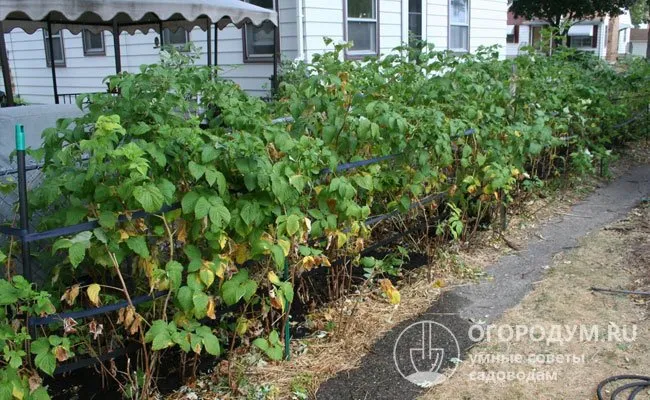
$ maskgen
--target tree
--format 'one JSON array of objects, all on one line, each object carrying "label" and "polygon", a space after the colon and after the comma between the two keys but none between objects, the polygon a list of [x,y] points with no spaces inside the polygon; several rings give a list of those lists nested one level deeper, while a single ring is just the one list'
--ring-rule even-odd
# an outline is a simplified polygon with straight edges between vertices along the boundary
[{"label": "tree", "polygon": [[630,8],[631,23],[637,28],[642,24],[650,22],[650,0],[637,0]]},{"label": "tree", "polygon": [[[630,8],[630,12],[632,23],[637,29],[643,23],[650,24],[650,0],[637,0],[637,2]],[[650,61],[650,26],[648,32],[648,37],[646,51],[646,59]]]},{"label": "tree", "polygon": [[628,8],[637,1],[648,1],[646,0],[513,0],[510,6],[509,11],[513,12],[516,17],[524,17],[528,19],[538,18],[547,22],[554,28],[558,28],[560,33],[564,36],[568,31],[569,25],[563,23],[566,21],[578,21],[607,15],[614,16],[620,15],[623,11],[622,8]]}]

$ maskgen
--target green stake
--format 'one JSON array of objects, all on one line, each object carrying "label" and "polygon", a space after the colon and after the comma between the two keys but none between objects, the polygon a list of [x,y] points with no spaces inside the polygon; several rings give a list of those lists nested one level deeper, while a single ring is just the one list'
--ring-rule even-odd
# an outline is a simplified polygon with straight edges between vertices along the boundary
[{"label": "green stake", "polygon": [[25,137],[24,126],[21,124],[16,124],[15,126],[15,130],[16,150],[19,151],[23,151],[26,149],[25,144]]}]

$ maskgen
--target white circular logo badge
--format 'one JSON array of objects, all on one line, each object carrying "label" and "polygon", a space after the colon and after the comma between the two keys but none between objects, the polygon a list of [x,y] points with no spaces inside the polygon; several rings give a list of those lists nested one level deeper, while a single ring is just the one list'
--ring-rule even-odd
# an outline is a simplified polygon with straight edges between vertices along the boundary
[{"label": "white circular logo badge", "polygon": [[422,387],[429,387],[443,383],[453,375],[460,360],[460,347],[454,334],[445,326],[434,321],[427,320],[414,323],[410,325],[401,332],[394,345],[393,356],[396,367],[400,375],[412,383]]}]

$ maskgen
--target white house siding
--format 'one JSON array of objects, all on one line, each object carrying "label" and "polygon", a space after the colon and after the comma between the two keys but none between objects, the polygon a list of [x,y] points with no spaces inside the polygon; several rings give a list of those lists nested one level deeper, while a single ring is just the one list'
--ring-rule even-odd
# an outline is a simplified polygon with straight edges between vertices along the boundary
[{"label": "white house siding", "polygon": [[344,17],[343,10],[343,0],[303,0],[303,28],[305,60],[311,60],[314,54],[320,53],[333,49],[332,45],[326,46],[323,39],[325,37],[331,38],[334,43],[338,43],[344,41],[343,22]]},{"label": "white house siding", "polygon": [[470,0],[470,51],[474,53],[479,46],[488,46],[496,44],[500,46],[500,54],[503,59],[505,55],[506,38],[505,36],[506,28],[507,2],[502,0]]},{"label": "white house siding", "polygon": [[647,41],[630,41],[628,45],[632,48],[630,54],[634,56],[646,57],[647,43]]},{"label": "white house siding", "polygon": [[[499,0],[469,0],[470,6],[470,25],[469,42],[470,52],[474,52],[481,46],[500,45],[499,51],[501,56],[505,58],[507,2]],[[429,42],[434,44],[436,49],[446,50],[448,46],[448,21],[449,0],[426,0],[426,36]]]},{"label": "white house siding", "polygon": [[[344,0],[302,0],[303,38],[297,38],[297,0],[279,0],[280,28],[281,39],[280,44],[282,58],[289,61],[298,58],[310,60],[313,55],[329,49],[322,38],[329,37],[336,43],[344,41]],[[6,36],[16,94],[31,103],[54,103],[50,70],[46,65],[42,31],[29,36],[21,31],[16,30]],[[73,35],[64,30],[66,67],[57,67],[57,81],[60,94],[102,91],[106,88],[102,81],[104,77],[114,73],[114,56],[112,34],[104,32],[106,56],[84,56],[81,35]],[[218,33],[218,65],[222,69],[221,76],[231,78],[251,94],[265,96],[269,94],[270,80],[273,70],[272,63],[244,63],[242,31],[230,26]],[[501,45],[501,55],[505,56],[506,1],[502,0],[470,0],[470,50],[475,51],[480,45]],[[379,40],[380,52],[384,54],[408,40],[408,0],[379,0]],[[137,72],[140,65],[158,62],[160,49],[154,48],[154,39],[158,34],[151,30],[147,35],[139,32],[132,36],[121,34],[121,48],[123,71]],[[449,0],[423,0],[423,36],[439,50],[447,50]],[[190,33],[190,40],[203,49],[199,64],[207,63],[207,34],[197,28]],[[303,54],[298,54],[298,40],[302,40]],[[528,36],[522,29],[520,40]]]},{"label": "white house siding", "polygon": [[[405,38],[402,37],[402,5],[400,0],[380,0],[379,8],[380,14],[379,16],[380,20],[380,52],[386,54],[403,43],[408,36]],[[402,0],[407,4],[408,0]]]},{"label": "white house siding", "polygon": [[[51,74],[51,70],[46,63],[43,33],[38,31],[30,35],[21,30],[15,30],[5,35],[15,93],[29,103],[42,104],[54,103]],[[105,77],[115,73],[113,38],[111,32],[104,32],[106,55],[84,56],[81,34],[73,35],[65,29],[63,35],[66,67],[56,67],[58,94],[105,91],[107,87],[102,82]],[[272,63],[244,64],[242,31],[231,25],[218,33],[218,64],[223,71],[222,76],[231,78],[251,94],[263,96],[268,95],[273,71]],[[120,35],[122,70],[136,73],[142,64],[156,63],[159,59],[159,49],[154,48],[154,39],[159,35],[152,30],[145,34],[139,31],[133,36],[124,33]],[[296,17],[295,0],[279,0],[281,32],[280,48],[283,58],[295,59],[297,46],[296,39]],[[207,33],[197,28],[190,32],[190,40],[203,50],[197,63],[207,65]],[[4,85],[0,81],[0,87],[4,90]]]},{"label": "white house siding", "polygon": [[[437,50],[446,50],[448,45],[448,16],[449,0],[427,0],[426,21],[426,36],[428,41],[434,45]],[[505,13],[502,18],[505,22]],[[469,17],[472,18],[471,12]],[[471,39],[471,32],[470,34],[470,41]]]},{"label": "white house siding", "polygon": [[530,41],[530,27],[527,25],[519,25],[519,43],[506,43],[505,50],[506,57],[516,57],[520,52],[521,47],[529,45]]}]

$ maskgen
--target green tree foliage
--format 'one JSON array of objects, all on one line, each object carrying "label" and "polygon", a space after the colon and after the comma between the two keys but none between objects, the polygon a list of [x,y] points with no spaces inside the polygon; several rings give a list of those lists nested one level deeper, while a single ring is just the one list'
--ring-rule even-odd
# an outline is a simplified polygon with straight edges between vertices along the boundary
[{"label": "green tree foliage", "polygon": [[[581,0],[513,0],[510,5],[509,10],[517,16],[521,16],[530,19],[540,19],[546,21],[552,26],[558,28],[562,26],[563,21],[577,21],[585,19],[589,19],[607,15],[615,16],[622,14],[622,9],[627,8],[633,4],[637,0],[593,0],[589,1]],[[567,26],[564,30],[568,30]]]}]

